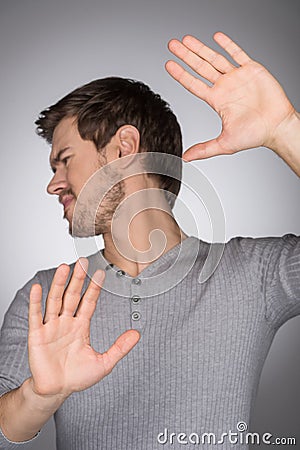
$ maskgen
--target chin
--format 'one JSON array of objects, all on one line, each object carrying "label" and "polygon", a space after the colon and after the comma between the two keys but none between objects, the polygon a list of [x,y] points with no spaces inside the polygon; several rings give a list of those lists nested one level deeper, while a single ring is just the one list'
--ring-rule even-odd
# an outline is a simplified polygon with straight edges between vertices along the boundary
[{"label": "chin", "polygon": [[96,230],[87,228],[85,227],[75,227],[71,225],[73,224],[69,224],[69,234],[73,237],[90,237],[95,236],[102,233],[97,233]]},{"label": "chin", "polygon": [[69,234],[73,237],[91,237],[101,235],[112,230],[110,225],[112,220],[111,216],[113,216],[105,210],[103,211],[98,210],[96,215],[94,212],[95,208],[90,209],[85,207],[86,208],[77,208],[76,211],[68,211],[68,217],[66,217],[69,223]]},{"label": "chin", "polygon": [[69,222],[69,234],[73,237],[84,237],[84,238],[102,235],[103,234],[108,231],[110,231],[105,228],[101,227],[94,224],[91,224],[89,227],[86,223],[84,224],[74,224],[73,222]]}]

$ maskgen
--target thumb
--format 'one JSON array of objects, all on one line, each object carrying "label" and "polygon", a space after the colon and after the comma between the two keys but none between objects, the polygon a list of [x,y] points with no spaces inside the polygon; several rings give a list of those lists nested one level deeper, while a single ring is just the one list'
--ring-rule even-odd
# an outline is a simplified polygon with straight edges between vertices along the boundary
[{"label": "thumb", "polygon": [[109,350],[101,355],[101,359],[105,368],[105,375],[109,374],[117,363],[125,356],[127,355],[132,348],[136,345],[140,338],[140,335],[138,331],[132,329],[128,330],[118,337],[114,344],[109,348]]},{"label": "thumb", "polygon": [[225,144],[223,135],[221,133],[217,138],[201,143],[196,144],[191,147],[184,153],[182,157],[184,161],[188,161],[204,159],[224,154],[228,154],[233,153],[227,149]]}]

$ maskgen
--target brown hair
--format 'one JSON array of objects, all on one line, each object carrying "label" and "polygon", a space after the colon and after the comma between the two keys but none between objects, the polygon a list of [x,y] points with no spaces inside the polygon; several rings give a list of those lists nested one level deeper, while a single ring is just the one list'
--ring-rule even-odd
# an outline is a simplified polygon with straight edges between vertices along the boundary
[{"label": "brown hair", "polygon": [[[48,108],[42,111],[35,123],[37,127],[37,134],[44,138],[51,145],[54,129],[64,117],[76,117],[79,134],[83,140],[90,140],[94,142],[98,150],[107,145],[120,126],[128,124],[135,126],[139,130],[140,136],[140,151],[166,153],[182,158],[182,139],[180,127],[174,114],[167,103],[142,82],[118,77],[110,77],[96,80],[76,89]],[[176,168],[176,179],[165,175],[154,175],[159,177],[161,188],[171,192],[177,196],[180,189],[182,166],[181,162],[178,158],[178,171]],[[162,167],[160,171],[170,173],[168,167]],[[174,201],[169,198],[169,202],[173,208]]]}]

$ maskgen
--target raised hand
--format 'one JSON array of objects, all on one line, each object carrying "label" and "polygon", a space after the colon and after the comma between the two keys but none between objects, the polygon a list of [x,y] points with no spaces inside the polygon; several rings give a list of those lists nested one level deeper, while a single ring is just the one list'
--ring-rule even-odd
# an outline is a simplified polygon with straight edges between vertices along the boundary
[{"label": "raised hand", "polygon": [[106,353],[101,354],[96,352],[90,345],[90,321],[95,310],[104,277],[104,272],[99,270],[94,275],[85,293],[81,300],[81,292],[85,277],[88,260],[82,257],[76,264],[70,282],[65,290],[65,286],[69,273],[69,266],[63,264],[57,268],[47,299],[45,315],[43,319],[41,305],[42,289],[39,284],[32,285],[30,295],[29,318],[29,337],[28,341],[30,370],[32,374],[32,388],[35,393],[44,396],[56,396],[67,397],[73,392],[83,390],[93,385],[109,374],[118,361],[126,355],[139,340],[139,333],[134,330],[128,330],[119,337]]},{"label": "raised hand", "polygon": [[275,140],[280,131],[296,112],[280,85],[265,67],[251,59],[239,46],[223,33],[218,32],[214,36],[215,41],[226,51],[239,66],[238,68],[226,58],[192,36],[186,36],[180,41],[173,39],[169,42],[169,50],[195,71],[196,73],[211,83],[207,84],[196,76],[191,74],[175,61],[168,61],[165,66],[169,74],[183,86],[192,93],[209,104],[219,115],[222,121],[222,133],[215,139],[194,145],[186,151],[183,157],[187,161],[206,158],[223,154],[231,154],[246,149],[261,146],[269,147],[276,151]]}]

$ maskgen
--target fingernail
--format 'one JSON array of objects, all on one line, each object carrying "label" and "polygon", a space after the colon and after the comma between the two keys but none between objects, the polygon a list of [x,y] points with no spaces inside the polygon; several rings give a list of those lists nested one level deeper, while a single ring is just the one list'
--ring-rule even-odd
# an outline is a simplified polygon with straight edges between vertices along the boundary
[{"label": "fingernail", "polygon": [[78,261],[82,269],[86,272],[87,272],[88,266],[88,259],[83,257],[80,257]]},{"label": "fingernail", "polygon": [[103,271],[101,270],[97,270],[99,271],[96,271],[92,278],[93,281],[97,284],[101,284],[104,279],[105,275]]}]

